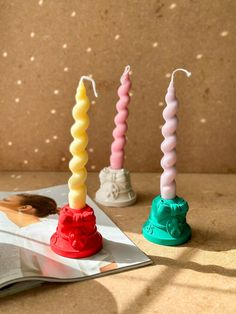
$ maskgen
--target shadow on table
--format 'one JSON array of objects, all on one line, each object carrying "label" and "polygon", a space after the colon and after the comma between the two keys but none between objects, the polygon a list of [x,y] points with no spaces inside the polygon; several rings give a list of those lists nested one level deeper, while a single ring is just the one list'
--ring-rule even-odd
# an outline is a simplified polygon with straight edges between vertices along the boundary
[{"label": "shadow on table", "polygon": [[[177,275],[178,277],[182,270],[187,269],[199,272],[206,273],[213,273],[218,274],[223,276],[236,277],[236,270],[227,269],[223,267],[219,267],[214,265],[202,265],[195,262],[188,261],[197,253],[197,250],[187,249],[182,251],[179,256],[175,259],[164,257],[160,257],[152,255],[148,256],[153,260],[154,264],[150,267],[154,268],[152,272],[147,273],[146,281],[147,285],[140,292],[127,306],[121,313],[124,314],[129,314],[134,313],[136,314],[143,313],[143,310],[147,304],[158,304],[158,298],[160,298],[165,290],[176,285],[175,278]],[[222,289],[213,287],[208,287],[202,286],[194,283],[189,285],[190,288],[203,290],[211,292],[213,291],[221,293],[225,293],[234,295],[235,291],[228,290],[226,291],[223,286]],[[161,266],[166,266],[160,271],[155,271],[156,267]]]},{"label": "shadow on table", "polygon": [[137,196],[136,207],[138,204],[138,206],[142,205],[140,206],[147,206],[151,207],[152,200],[158,195],[156,193],[152,193],[150,192],[144,193],[139,191],[137,192]]},{"label": "shadow on table", "polygon": [[161,265],[169,267],[175,269],[179,270],[183,269],[187,269],[203,273],[213,273],[224,276],[231,277],[236,277],[236,269],[230,269],[220,266],[214,265],[208,264],[210,265],[204,265],[191,261],[187,260],[173,259],[167,257],[155,256],[149,256],[152,260],[154,263],[154,265]]},{"label": "shadow on table", "polygon": [[105,314],[118,313],[117,303],[111,293],[108,289],[98,282],[94,280],[88,280],[83,282],[66,284],[50,283],[45,283],[40,287],[1,299],[0,308],[0,313],[10,314],[18,312],[19,309],[23,309],[27,303],[27,307],[31,307],[32,312],[39,313],[45,312],[46,313],[97,313],[97,312]]},{"label": "shadow on table", "polygon": [[216,252],[227,251],[236,249],[236,234],[232,234],[231,236],[225,232],[215,232],[210,230],[195,228],[191,226],[192,228],[192,236],[190,240],[182,246],[187,247],[196,248],[207,251],[212,251]]}]

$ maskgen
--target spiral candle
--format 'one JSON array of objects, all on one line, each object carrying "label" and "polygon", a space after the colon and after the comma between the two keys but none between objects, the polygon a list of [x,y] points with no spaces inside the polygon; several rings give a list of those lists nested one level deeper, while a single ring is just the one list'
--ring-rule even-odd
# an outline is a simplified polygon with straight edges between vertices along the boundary
[{"label": "spiral candle", "polygon": [[69,191],[69,204],[70,208],[75,209],[80,209],[84,207],[86,202],[87,188],[85,183],[87,176],[87,172],[85,166],[88,160],[88,155],[86,149],[88,142],[88,137],[86,131],[89,125],[89,118],[87,112],[90,106],[89,100],[86,94],[86,89],[83,82],[84,79],[90,80],[92,83],[95,96],[97,97],[96,89],[94,80],[86,76],[82,76],[79,83],[75,99],[76,99],[76,103],[72,111],[72,114],[75,121],[71,128],[71,134],[74,139],[69,148],[72,155],[73,156],[69,163],[69,167],[72,173],[72,175],[68,181]]},{"label": "spiral candle", "polygon": [[113,136],[114,140],[111,146],[110,166],[114,169],[122,169],[124,162],[124,148],[126,141],[125,134],[128,128],[127,123],[128,114],[129,114],[128,110],[128,106],[130,99],[129,92],[131,88],[131,82],[129,74],[130,66],[126,66],[125,70],[120,80],[121,81],[121,85],[118,90],[118,95],[120,99],[118,101],[116,105],[117,112],[118,112],[114,120],[116,126],[113,132]]},{"label": "spiral candle", "polygon": [[192,74],[184,69],[176,69],[172,74],[170,83],[167,92],[165,99],[167,105],[163,111],[163,115],[165,122],[162,128],[162,135],[164,136],[164,140],[161,145],[161,149],[164,154],[163,158],[161,160],[161,165],[164,171],[161,176],[160,183],[161,196],[165,199],[174,199],[176,196],[176,184],[175,180],[177,172],[176,167],[175,168],[177,157],[176,150],[177,138],[176,133],[178,122],[177,116],[176,116],[179,104],[177,99],[175,95],[174,80],[174,74],[178,71],[184,71],[188,77]]}]

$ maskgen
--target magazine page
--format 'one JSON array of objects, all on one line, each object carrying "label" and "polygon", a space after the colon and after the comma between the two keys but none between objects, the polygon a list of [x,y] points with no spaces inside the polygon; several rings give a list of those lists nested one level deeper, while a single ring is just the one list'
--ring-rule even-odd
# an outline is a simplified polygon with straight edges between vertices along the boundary
[{"label": "magazine page", "polygon": [[[98,231],[103,235],[103,249],[95,255],[85,258],[79,259],[65,258],[53,252],[50,247],[50,237],[56,230],[58,218],[58,214],[50,214],[57,212],[57,208],[60,208],[67,203],[68,195],[68,189],[67,185],[62,185],[38,190],[22,192],[0,192],[0,288],[13,282],[37,279],[51,281],[73,281],[87,278],[89,276],[98,276],[108,272],[114,272],[145,265],[150,264],[151,260],[138,248],[129,239],[88,196],[86,203],[93,208],[96,216]],[[38,209],[38,216],[33,210],[36,206]],[[43,217],[39,217],[43,213]]]}]

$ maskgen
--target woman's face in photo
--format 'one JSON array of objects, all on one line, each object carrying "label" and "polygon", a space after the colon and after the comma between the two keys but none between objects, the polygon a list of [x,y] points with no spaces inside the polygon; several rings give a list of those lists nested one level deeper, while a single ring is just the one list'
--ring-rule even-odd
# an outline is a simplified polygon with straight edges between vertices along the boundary
[{"label": "woman's face in photo", "polygon": [[0,210],[3,211],[13,211],[20,212],[25,214],[32,215],[39,217],[45,217],[51,214],[55,214],[58,213],[57,205],[55,201],[51,198],[45,196],[34,194],[29,194],[25,193],[25,194],[10,195],[2,199],[0,199]]},{"label": "woman's face in photo", "polygon": [[21,203],[22,199],[21,197],[16,195],[11,195],[13,196],[9,196],[0,200],[0,208],[2,208],[14,210],[18,211],[22,206]]}]

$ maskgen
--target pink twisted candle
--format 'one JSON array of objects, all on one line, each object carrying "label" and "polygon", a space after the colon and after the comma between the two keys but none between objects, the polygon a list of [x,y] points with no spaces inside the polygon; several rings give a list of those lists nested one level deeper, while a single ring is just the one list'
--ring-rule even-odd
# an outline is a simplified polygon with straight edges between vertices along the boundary
[{"label": "pink twisted candle", "polygon": [[128,126],[126,122],[129,114],[128,110],[128,106],[130,99],[129,92],[131,88],[131,82],[129,74],[130,66],[126,66],[125,70],[123,74],[120,79],[121,85],[118,90],[118,95],[120,99],[118,101],[116,105],[117,113],[114,120],[116,126],[113,132],[113,136],[114,140],[111,146],[110,166],[114,169],[122,169],[124,162],[124,148],[126,141],[125,134],[127,130]]},{"label": "pink twisted candle", "polygon": [[179,104],[177,99],[175,95],[174,80],[174,76],[175,72],[180,71],[184,71],[188,77],[192,74],[184,69],[176,69],[172,74],[170,83],[166,94],[165,99],[167,105],[164,110],[163,113],[164,120],[166,121],[162,128],[162,135],[164,136],[164,140],[161,145],[161,149],[164,154],[163,158],[161,160],[161,165],[164,171],[161,176],[160,183],[161,196],[165,199],[174,199],[176,195],[176,184],[175,180],[177,173],[176,166],[175,168],[177,157],[176,150],[177,138],[176,133],[178,122],[177,116],[176,116]]}]

